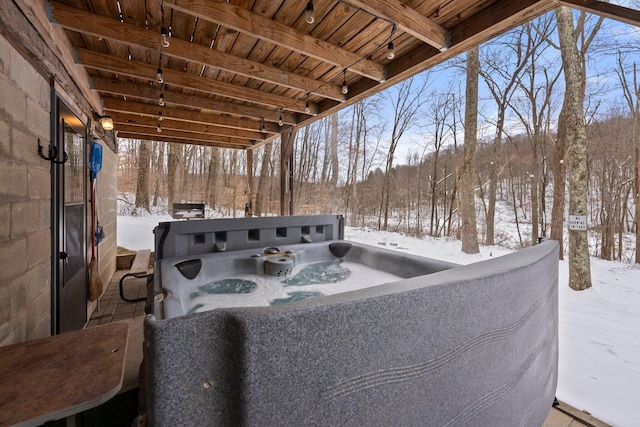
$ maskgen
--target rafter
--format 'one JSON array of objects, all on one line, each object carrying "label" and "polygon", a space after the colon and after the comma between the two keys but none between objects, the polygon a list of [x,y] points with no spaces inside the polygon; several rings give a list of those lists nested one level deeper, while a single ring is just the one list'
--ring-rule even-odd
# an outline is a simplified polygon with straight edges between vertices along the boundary
[{"label": "rafter", "polygon": [[[190,110],[163,107],[163,115],[165,118],[203,124],[208,124],[260,131],[261,124],[259,120],[252,120],[236,118],[224,116],[213,115],[209,113],[198,112]],[[157,105],[150,104],[132,101],[126,101],[113,98],[104,98],[103,102],[105,110],[109,112],[113,111],[128,114],[156,117],[159,109]],[[265,128],[268,133],[278,133],[281,129],[277,124],[265,121]]]},{"label": "rafter", "polygon": [[346,68],[356,73],[379,82],[386,79],[384,66],[334,45],[321,40],[265,17],[229,3],[205,0],[165,0],[165,6],[202,19],[223,25],[232,29],[283,47],[341,68]]},{"label": "rafter", "polygon": [[[240,75],[297,90],[306,93],[313,93],[323,97],[340,101],[344,99],[341,88],[335,85],[305,77],[263,64],[212,49],[176,38],[172,38],[170,46],[163,51],[166,56],[193,62]],[[158,49],[159,39],[158,33],[85,11],[67,6],[53,1],[52,13],[56,23],[67,29],[129,45],[154,51]]]},{"label": "rafter", "polygon": [[[255,104],[259,104],[273,108],[282,108],[286,110],[304,113],[305,109],[304,101],[291,98],[284,96],[247,88],[202,77],[179,71],[164,68],[163,73],[166,86],[167,85],[202,91],[212,94]],[[79,62],[86,67],[118,74],[155,81],[157,66],[110,55],[94,52],[90,50],[78,48],[77,53]]]},{"label": "rafter", "polygon": [[[208,125],[177,120],[169,118],[163,118],[161,125],[163,129],[168,129],[212,135],[223,136],[233,138],[242,138],[252,140],[260,141],[265,139],[268,134],[260,132],[212,125]],[[156,127],[159,122],[157,117],[145,116],[140,116],[136,117],[122,113],[115,112],[110,114],[117,128],[120,129],[120,125],[134,125],[148,127]]]},{"label": "rafter", "polygon": [[178,138],[167,135],[162,132],[157,132],[153,131],[148,133],[138,132],[140,133],[124,132],[118,132],[118,138],[135,139],[139,139],[153,141],[160,141],[172,143],[211,146],[222,148],[242,149],[253,148],[253,144],[249,142],[242,144],[232,144],[224,142],[219,142],[205,141],[197,139],[190,139]]},{"label": "rafter", "polygon": [[[247,145],[247,143],[254,143],[258,141],[244,138],[239,138],[195,132],[176,129],[170,127],[163,121],[159,123],[161,126],[161,133],[162,133],[169,137],[188,140],[195,140],[213,143],[222,143],[236,145]],[[118,132],[154,135],[158,133],[157,128],[158,122],[152,126],[148,126],[136,124],[122,124],[117,128]]]},{"label": "rafter", "polygon": [[569,7],[576,8],[583,11],[596,14],[603,17],[612,19],[636,26],[640,26],[640,11],[622,6],[597,0],[560,0],[558,3]]},{"label": "rafter", "polygon": [[[279,112],[274,110],[270,112],[260,108],[223,101],[219,101],[202,96],[194,95],[187,95],[166,88],[163,92],[165,103],[186,107],[209,110],[224,114],[230,114],[248,117],[252,117],[258,119],[264,117],[266,121],[277,122],[279,118]],[[114,80],[97,77],[93,77],[93,88],[103,93],[122,96],[126,98],[137,98],[155,102],[159,101],[160,88],[156,85],[142,85],[120,80]],[[292,113],[283,112],[281,115],[284,123],[291,124],[297,123],[298,117]]]},{"label": "rafter", "polygon": [[368,12],[373,15],[395,23],[399,29],[434,47],[439,50],[444,50],[448,48],[450,44],[450,39],[447,30],[403,3],[397,0],[349,0],[349,3]]}]

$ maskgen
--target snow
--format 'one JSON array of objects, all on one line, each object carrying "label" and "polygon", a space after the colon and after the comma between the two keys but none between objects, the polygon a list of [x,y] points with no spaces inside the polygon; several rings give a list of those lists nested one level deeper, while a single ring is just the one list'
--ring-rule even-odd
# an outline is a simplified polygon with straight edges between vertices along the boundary
[{"label": "snow", "polygon": [[[592,258],[591,265],[593,287],[584,291],[572,291],[568,285],[569,274],[567,261],[560,261],[559,320],[559,374],[557,392],[558,399],[587,412],[600,420],[617,427],[640,427],[640,306],[640,266]],[[500,246],[481,247],[479,255],[462,254],[460,241],[448,238],[415,238],[401,234],[365,229],[345,228],[345,239],[371,245],[457,263],[467,264],[513,252]],[[159,222],[170,220],[169,216],[118,216],[118,245],[134,250],[154,248],[152,228]]]}]

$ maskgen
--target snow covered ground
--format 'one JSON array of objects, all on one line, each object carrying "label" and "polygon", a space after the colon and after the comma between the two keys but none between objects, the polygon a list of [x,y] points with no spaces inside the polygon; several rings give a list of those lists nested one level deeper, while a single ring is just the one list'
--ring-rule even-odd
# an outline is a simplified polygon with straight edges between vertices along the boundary
[{"label": "snow covered ground", "polygon": [[[580,292],[572,291],[568,286],[568,261],[560,261],[559,325],[560,365],[557,398],[581,410],[587,411],[598,419],[617,427],[640,427],[640,266],[599,260],[593,257],[591,265],[593,288]],[[481,247],[481,253],[477,255],[462,254],[460,241],[451,239],[415,238],[400,234],[364,229],[345,228],[345,239],[376,246],[381,245],[390,249],[463,264],[471,263],[512,252],[499,246]],[[134,250],[154,248],[152,229],[158,222],[172,220],[167,216],[118,216],[118,245]]]}]

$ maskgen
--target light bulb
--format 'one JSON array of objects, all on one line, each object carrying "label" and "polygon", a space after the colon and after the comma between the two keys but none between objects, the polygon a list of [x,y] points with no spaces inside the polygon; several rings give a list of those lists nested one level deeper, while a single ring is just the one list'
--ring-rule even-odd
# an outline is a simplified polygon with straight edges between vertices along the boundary
[{"label": "light bulb", "polygon": [[158,105],[161,107],[165,106],[164,97],[165,96],[161,93],[159,97]]},{"label": "light bulb", "polygon": [[313,2],[309,1],[306,7],[305,12],[305,21],[309,24],[313,24],[315,20]]},{"label": "light bulb", "polygon": [[278,125],[280,126],[283,126],[283,119],[281,114],[279,117]]},{"label": "light bulb", "polygon": [[395,51],[394,47],[393,42],[389,42],[388,44],[387,59],[391,60],[394,59],[395,55]]},{"label": "light bulb", "polygon": [[106,115],[101,117],[101,124],[103,129],[108,131],[113,130],[114,127],[113,120],[110,116]]},{"label": "light bulb", "polygon": [[157,132],[161,132],[162,130],[161,126],[159,123],[157,126]]},{"label": "light bulb", "polygon": [[163,116],[161,111],[159,111],[158,114],[157,120],[160,121],[164,120],[163,119]]},{"label": "light bulb", "polygon": [[169,37],[167,29],[165,26],[161,27],[161,43],[162,47],[166,48],[170,46]]},{"label": "light bulb", "polygon": [[265,132],[266,134],[266,129],[264,123],[264,118],[262,118],[261,121],[261,125],[260,132],[264,134]]},{"label": "light bulb", "polygon": [[310,112],[310,105],[308,101],[307,101],[305,105],[305,113],[309,114]]},{"label": "light bulb", "polygon": [[164,82],[163,77],[163,72],[161,68],[158,68],[157,73],[156,79],[157,83],[161,84]]},{"label": "light bulb", "polygon": [[343,95],[347,95],[349,90],[347,85],[346,78],[343,82],[342,86],[342,90],[341,90]]}]

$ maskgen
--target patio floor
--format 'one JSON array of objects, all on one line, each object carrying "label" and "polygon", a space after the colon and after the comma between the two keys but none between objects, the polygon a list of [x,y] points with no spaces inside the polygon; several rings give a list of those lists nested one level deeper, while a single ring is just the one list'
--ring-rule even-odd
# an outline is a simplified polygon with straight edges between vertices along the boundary
[{"label": "patio floor", "polygon": [[[129,271],[125,270],[117,270],[100,300],[99,307],[93,314],[86,327],[90,327],[112,322],[123,321],[129,323],[130,329],[122,392],[128,392],[138,387],[138,370],[142,357],[142,343],[143,339],[142,322],[145,314],[144,309],[145,302],[130,303],[121,299],[119,293],[119,279]],[[542,427],[611,427],[607,424],[602,422],[583,412],[560,401],[560,406],[551,409],[549,414]],[[146,278],[137,278],[129,277],[125,283],[124,290],[125,296],[130,299],[137,297],[142,297],[146,295]]]}]

